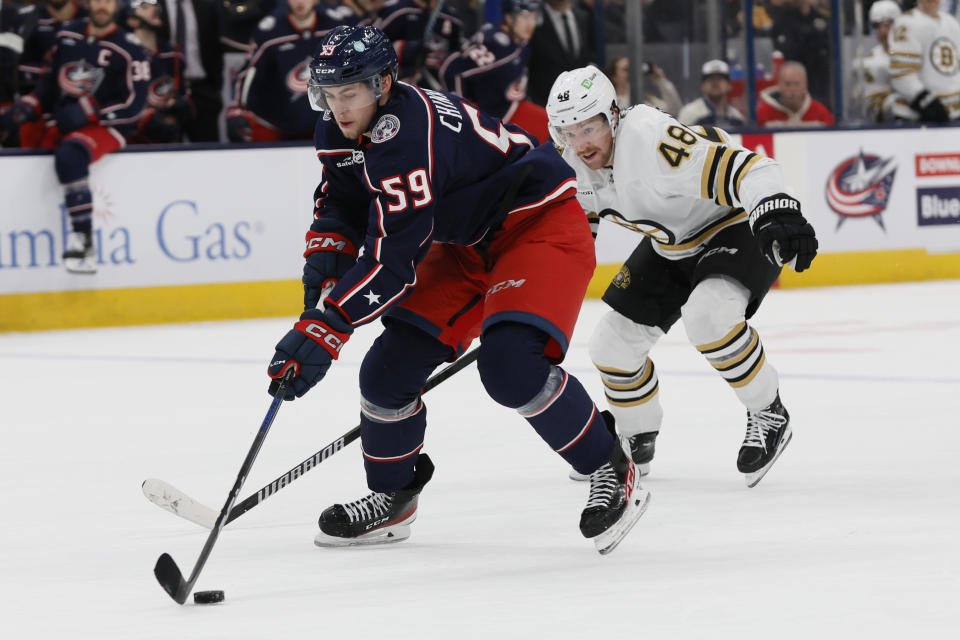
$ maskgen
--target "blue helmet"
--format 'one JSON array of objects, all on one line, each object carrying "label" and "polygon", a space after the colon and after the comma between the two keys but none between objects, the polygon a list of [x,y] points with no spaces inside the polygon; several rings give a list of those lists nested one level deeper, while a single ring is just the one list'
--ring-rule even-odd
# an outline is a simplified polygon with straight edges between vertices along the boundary
[{"label": "blue helmet", "polygon": [[328,32],[322,39],[310,64],[310,77],[308,81],[308,94],[312,109],[320,111],[329,109],[322,88],[361,82],[366,82],[378,100],[382,96],[381,76],[388,72],[396,82],[398,63],[398,58],[391,42],[380,29],[370,26],[351,26],[341,25]]},{"label": "blue helmet", "polygon": [[536,13],[539,12],[542,4],[542,0],[501,0],[501,13],[504,15],[518,13],[524,11],[528,11]]}]

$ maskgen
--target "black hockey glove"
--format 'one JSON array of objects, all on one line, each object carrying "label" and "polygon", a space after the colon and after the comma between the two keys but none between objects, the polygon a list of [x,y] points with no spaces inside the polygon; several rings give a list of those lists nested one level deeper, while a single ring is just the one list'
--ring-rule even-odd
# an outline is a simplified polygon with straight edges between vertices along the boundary
[{"label": "black hockey glove", "polygon": [[0,142],[23,124],[37,119],[39,114],[34,107],[27,103],[22,101],[17,101],[0,117]]},{"label": "black hockey glove", "polygon": [[763,253],[773,265],[782,266],[796,260],[791,265],[795,271],[801,272],[808,268],[817,253],[818,243],[814,229],[800,212],[800,203],[794,198],[782,192],[761,201],[749,216],[749,223]]},{"label": "black hockey glove", "polygon": [[324,288],[334,285],[356,262],[359,251],[352,239],[332,229],[346,230],[339,225],[328,225],[318,220],[307,233],[305,254],[306,262],[303,269],[304,303],[305,309],[314,309],[319,302]]},{"label": "black hockey glove", "polygon": [[99,123],[99,106],[96,100],[89,96],[81,96],[77,101],[59,105],[54,108],[53,116],[61,135],[66,135],[85,126]]},{"label": "black hockey glove", "polygon": [[943,104],[936,95],[931,93],[927,90],[922,90],[909,105],[920,114],[920,120],[924,122],[939,123],[949,122],[949,115],[947,110]]},{"label": "black hockey glove", "polygon": [[353,328],[337,311],[330,309],[323,311],[316,309],[308,309],[301,315],[300,319],[276,346],[276,351],[268,368],[268,375],[272,380],[268,388],[269,395],[276,395],[281,380],[287,370],[293,367],[296,375],[285,389],[284,400],[290,400],[302,396],[325,376],[334,359],[338,359],[340,350],[353,332]]}]

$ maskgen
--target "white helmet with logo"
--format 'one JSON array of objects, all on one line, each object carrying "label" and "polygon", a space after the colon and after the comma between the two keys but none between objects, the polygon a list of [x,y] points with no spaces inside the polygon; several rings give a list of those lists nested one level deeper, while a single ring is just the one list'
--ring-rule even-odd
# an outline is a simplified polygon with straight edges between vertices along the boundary
[{"label": "white helmet with logo", "polygon": [[599,114],[604,116],[607,124],[615,131],[617,120],[616,92],[612,83],[600,69],[593,65],[564,72],[559,75],[551,88],[546,108],[550,126],[550,133],[557,145],[562,147],[567,146],[563,128],[575,124],[582,123]]},{"label": "white helmet with logo", "polygon": [[902,13],[900,6],[893,0],[878,0],[871,5],[869,12],[869,20],[871,24],[874,24],[886,21],[892,21],[899,17]]}]

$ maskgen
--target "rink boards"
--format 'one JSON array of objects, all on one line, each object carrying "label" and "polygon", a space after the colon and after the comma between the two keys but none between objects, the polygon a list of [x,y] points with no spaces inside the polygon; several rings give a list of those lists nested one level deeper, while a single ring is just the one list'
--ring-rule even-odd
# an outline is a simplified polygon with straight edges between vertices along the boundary
[{"label": "rink boards", "polygon": [[[300,275],[303,239],[312,215],[312,194],[320,178],[319,165],[310,146],[290,147],[130,150],[108,156],[91,167],[99,257],[98,273],[89,277],[65,273],[60,260],[67,227],[51,155],[0,155],[0,188],[4,194],[0,227],[0,331],[9,331],[294,315],[302,309]],[[783,166],[788,188],[803,202],[804,213],[817,229],[821,253],[811,270],[799,275],[785,270],[779,286],[788,287],[960,278],[960,128],[936,129],[820,131],[734,136],[743,145],[776,158]],[[598,298],[639,237],[614,225],[602,224],[597,244],[598,268],[587,295]]]}]

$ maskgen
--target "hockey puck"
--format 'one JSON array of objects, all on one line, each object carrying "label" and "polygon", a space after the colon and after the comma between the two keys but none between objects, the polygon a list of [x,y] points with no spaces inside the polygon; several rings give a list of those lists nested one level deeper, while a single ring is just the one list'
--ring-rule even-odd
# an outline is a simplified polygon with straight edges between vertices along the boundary
[{"label": "hockey puck", "polygon": [[208,591],[198,591],[193,594],[193,599],[196,604],[209,604],[224,602],[225,596],[224,591],[220,590],[210,590]]}]

